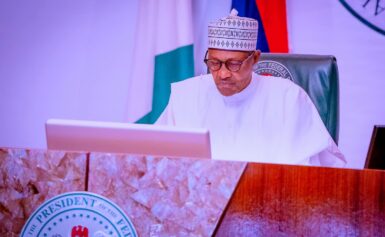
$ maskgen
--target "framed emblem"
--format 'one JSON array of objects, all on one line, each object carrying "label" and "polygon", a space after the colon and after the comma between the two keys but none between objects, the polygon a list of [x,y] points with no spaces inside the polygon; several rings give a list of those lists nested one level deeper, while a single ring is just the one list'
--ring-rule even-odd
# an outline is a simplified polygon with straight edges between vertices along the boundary
[{"label": "framed emblem", "polygon": [[52,237],[66,237],[68,236],[75,237],[138,237],[136,231],[131,221],[121,208],[110,200],[102,196],[89,192],[69,192],[54,197],[46,201],[32,213],[22,230],[20,237]]},{"label": "framed emblem", "polygon": [[359,0],[361,1],[353,0],[340,0],[343,6],[352,14],[362,22],[374,30],[380,33],[385,35],[385,0]]}]

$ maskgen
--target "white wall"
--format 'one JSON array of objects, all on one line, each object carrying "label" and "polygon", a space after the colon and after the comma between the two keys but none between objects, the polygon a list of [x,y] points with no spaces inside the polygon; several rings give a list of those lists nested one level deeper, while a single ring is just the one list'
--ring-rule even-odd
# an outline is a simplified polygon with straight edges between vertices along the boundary
[{"label": "white wall", "polygon": [[[0,147],[45,147],[44,123],[46,119],[54,117],[65,118],[116,121],[125,121],[127,97],[132,52],[137,8],[137,0],[88,1],[50,1],[38,0],[32,1],[0,1]],[[340,148],[350,162],[349,167],[363,167],[372,130],[374,124],[385,124],[385,109],[383,105],[385,98],[385,37],[369,28],[354,17],[337,0],[287,0],[290,48],[293,53],[333,54],[337,57],[340,75]],[[201,62],[207,42],[207,29],[205,25],[208,21],[228,14],[231,0],[204,0],[194,2],[194,12],[200,14],[195,20],[196,40],[203,40],[196,44],[196,74],[204,72]]]},{"label": "white wall", "polygon": [[336,56],[339,69],[340,83],[340,132],[339,147],[349,161],[349,166],[357,168],[363,167],[372,132],[373,126],[379,124],[385,125],[385,36],[373,30],[361,22],[345,9],[340,2],[333,0],[317,0],[310,1],[288,0],[287,5],[290,52],[297,53],[330,54]]},{"label": "white wall", "polygon": [[45,121],[50,118],[62,118],[119,121],[124,121],[126,111],[127,95],[129,79],[129,69],[133,59],[130,57],[133,46],[133,32],[136,16],[136,1],[115,0],[111,1],[46,1],[42,0],[28,1],[0,1],[0,143],[0,147],[21,147],[42,148],[46,147],[44,125]]}]

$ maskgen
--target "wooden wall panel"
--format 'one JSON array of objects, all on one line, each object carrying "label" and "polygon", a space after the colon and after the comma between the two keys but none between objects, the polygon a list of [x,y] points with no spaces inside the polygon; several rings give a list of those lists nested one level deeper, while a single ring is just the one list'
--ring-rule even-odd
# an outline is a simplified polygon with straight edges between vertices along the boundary
[{"label": "wooden wall panel", "polygon": [[385,171],[356,170],[278,165],[260,164],[249,163],[216,230],[215,236],[385,236]]}]

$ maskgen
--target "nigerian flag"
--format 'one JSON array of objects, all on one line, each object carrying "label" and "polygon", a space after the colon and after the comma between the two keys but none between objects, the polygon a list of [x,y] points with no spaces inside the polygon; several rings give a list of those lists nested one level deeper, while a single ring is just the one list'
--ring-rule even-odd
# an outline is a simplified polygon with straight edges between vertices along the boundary
[{"label": "nigerian flag", "polygon": [[193,52],[192,17],[192,5],[191,0],[166,0],[162,1],[154,0],[139,1],[139,9],[135,37],[134,61],[129,87],[128,118],[130,122],[147,123],[154,123],[167,105],[170,94],[170,84],[194,76]]}]

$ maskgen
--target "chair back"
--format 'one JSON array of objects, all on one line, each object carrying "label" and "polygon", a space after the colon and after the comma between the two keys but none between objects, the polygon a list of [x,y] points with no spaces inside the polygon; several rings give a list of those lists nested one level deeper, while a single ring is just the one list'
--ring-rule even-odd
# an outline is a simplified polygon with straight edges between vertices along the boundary
[{"label": "chair back", "polygon": [[305,90],[315,105],[319,113],[321,118],[334,141],[338,144],[339,120],[339,93],[338,70],[335,56],[323,55],[286,54],[266,53],[262,53],[259,61],[254,67],[255,72],[262,75],[269,75],[282,77],[291,80]]}]

